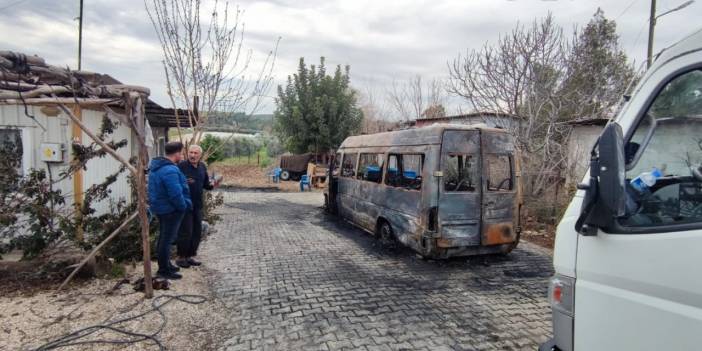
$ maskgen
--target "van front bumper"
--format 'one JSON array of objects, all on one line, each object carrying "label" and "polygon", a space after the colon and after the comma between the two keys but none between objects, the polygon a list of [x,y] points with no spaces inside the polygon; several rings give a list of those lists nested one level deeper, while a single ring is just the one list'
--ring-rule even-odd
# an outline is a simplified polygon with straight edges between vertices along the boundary
[{"label": "van front bumper", "polygon": [[546,342],[540,345],[539,349],[537,350],[542,351],[560,351],[560,349],[556,346],[555,341],[554,339],[551,339]]}]

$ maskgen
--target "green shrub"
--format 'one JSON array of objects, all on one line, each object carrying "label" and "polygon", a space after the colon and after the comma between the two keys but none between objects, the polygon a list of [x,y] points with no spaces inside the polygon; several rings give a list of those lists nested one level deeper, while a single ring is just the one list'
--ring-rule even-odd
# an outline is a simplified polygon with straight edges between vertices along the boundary
[{"label": "green shrub", "polygon": [[201,141],[200,145],[204,151],[205,155],[207,155],[206,162],[208,164],[212,164],[225,158],[224,150],[223,149],[224,141],[221,139],[214,136],[208,134]]}]

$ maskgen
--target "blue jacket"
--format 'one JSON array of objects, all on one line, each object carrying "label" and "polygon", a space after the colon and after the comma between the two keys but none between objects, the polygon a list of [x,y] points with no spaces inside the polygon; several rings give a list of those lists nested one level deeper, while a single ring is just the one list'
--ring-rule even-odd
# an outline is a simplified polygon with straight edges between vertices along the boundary
[{"label": "blue jacket", "polygon": [[192,203],[190,198],[189,189],[184,175],[178,168],[175,163],[164,157],[157,157],[151,160],[149,167],[148,190],[150,209],[153,214],[165,214],[178,211],[183,212],[192,208]]}]

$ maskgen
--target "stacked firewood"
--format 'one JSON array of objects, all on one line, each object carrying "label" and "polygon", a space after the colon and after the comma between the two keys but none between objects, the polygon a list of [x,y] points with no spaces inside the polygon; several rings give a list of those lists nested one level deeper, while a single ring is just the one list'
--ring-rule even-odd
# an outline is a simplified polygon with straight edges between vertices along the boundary
[{"label": "stacked firewood", "polygon": [[43,58],[10,51],[0,51],[0,100],[32,99],[56,97],[107,98],[121,98],[124,92],[138,92],[148,96],[150,92],[148,88],[130,85],[116,84],[113,79],[109,79],[104,75],[87,71],[74,71],[69,69],[47,64]]}]

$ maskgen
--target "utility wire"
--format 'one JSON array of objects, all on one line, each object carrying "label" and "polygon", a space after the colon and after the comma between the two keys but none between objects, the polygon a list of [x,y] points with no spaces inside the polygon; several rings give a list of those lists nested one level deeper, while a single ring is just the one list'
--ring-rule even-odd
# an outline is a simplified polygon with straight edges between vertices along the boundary
[{"label": "utility wire", "polygon": [[6,5],[2,7],[0,7],[0,11],[7,9],[13,6],[18,5],[27,1],[29,0],[20,0]]},{"label": "utility wire", "polygon": [[619,18],[623,16],[633,5],[639,1],[640,0],[634,0],[615,18],[615,21],[619,20]]}]

